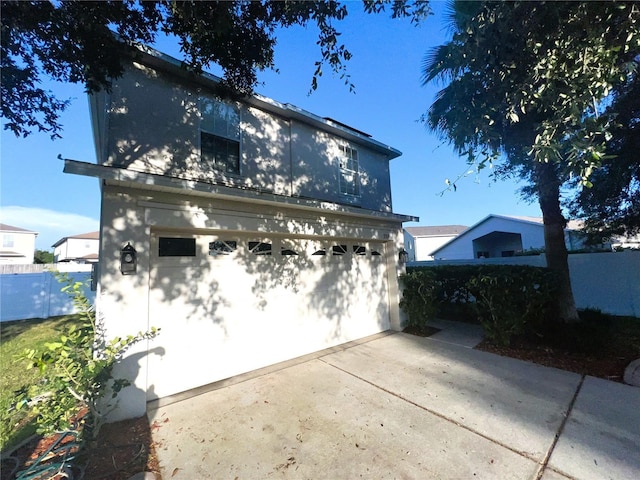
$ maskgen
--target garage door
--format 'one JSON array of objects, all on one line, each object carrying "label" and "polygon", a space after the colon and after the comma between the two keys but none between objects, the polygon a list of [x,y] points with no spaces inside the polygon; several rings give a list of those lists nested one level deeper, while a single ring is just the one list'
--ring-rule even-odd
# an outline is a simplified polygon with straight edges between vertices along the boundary
[{"label": "garage door", "polygon": [[150,292],[150,325],[162,329],[149,356],[147,399],[151,400],[181,392],[255,369],[389,329],[389,313],[385,245],[381,243],[335,240],[300,239],[219,233],[202,235],[156,232],[152,237]]}]

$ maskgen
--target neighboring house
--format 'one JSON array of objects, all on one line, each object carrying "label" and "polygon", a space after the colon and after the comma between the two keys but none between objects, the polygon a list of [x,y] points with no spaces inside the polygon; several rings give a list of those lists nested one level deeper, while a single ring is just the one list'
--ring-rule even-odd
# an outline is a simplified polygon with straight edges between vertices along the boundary
[{"label": "neighboring house", "polygon": [[1,238],[0,255],[0,264],[32,264],[34,260],[35,250],[35,241],[38,234],[39,233],[22,228],[4,224],[0,224],[0,234]]},{"label": "neighboring house", "polygon": [[612,248],[631,249],[640,249],[640,234],[632,236],[627,236],[623,235],[619,236],[614,236],[609,239],[611,244]]},{"label": "neighboring house", "polygon": [[[535,250],[544,248],[544,228],[542,218],[535,217],[507,216],[491,214],[461,233],[456,237],[432,252],[433,258],[446,260],[502,257],[510,257],[528,250]],[[565,231],[565,241],[568,250],[577,250],[585,247],[582,235],[579,231],[580,222],[570,221]]]},{"label": "neighboring house", "polygon": [[98,261],[99,245],[99,231],[95,231],[62,238],[52,245],[54,249],[54,263],[64,262],[87,263],[94,263]]},{"label": "neighboring house", "polygon": [[116,373],[130,378],[132,385],[120,393],[120,403],[111,420],[143,415],[148,401],[157,405],[198,391],[216,381],[393,328],[401,329],[398,277],[405,267],[398,261],[403,247],[402,223],[418,219],[392,212],[389,161],[402,153],[342,123],[258,95],[234,100],[216,97],[219,78],[206,74],[197,76],[180,68],[180,61],[146,48],[114,83],[111,91],[94,94],[90,102],[98,165],[66,160],[65,172],[100,177],[102,200],[98,310],[110,336],[130,334],[156,326],[162,330],[152,342],[142,342],[129,351]]},{"label": "neighboring house", "polygon": [[467,229],[467,226],[457,225],[443,225],[441,226],[427,226],[405,227],[404,232],[404,240],[405,248],[408,254],[408,261],[418,261],[433,260],[432,252],[436,249],[458,236],[463,231]]}]

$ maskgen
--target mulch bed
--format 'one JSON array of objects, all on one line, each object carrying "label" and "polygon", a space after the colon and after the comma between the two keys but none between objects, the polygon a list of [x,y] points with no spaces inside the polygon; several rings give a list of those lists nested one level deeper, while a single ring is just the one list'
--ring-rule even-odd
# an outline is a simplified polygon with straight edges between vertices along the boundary
[{"label": "mulch bed", "polygon": [[442,330],[428,325],[425,325],[421,327],[410,326],[412,327],[407,327],[402,331],[405,333],[412,334],[418,336],[424,337],[428,337],[437,333]]},{"label": "mulch bed", "polygon": [[[633,353],[625,352],[625,353],[600,356],[577,353],[573,353],[560,349],[537,344],[522,338],[515,338],[510,346],[498,346],[487,340],[483,340],[475,349],[513,358],[529,361],[542,365],[622,383],[625,369],[630,363],[637,358]],[[402,332],[424,337],[428,337],[440,331],[434,327],[426,325],[421,328],[413,327],[406,327]]]},{"label": "mulch bed", "polygon": [[600,358],[592,355],[568,352],[560,349],[539,345],[521,340],[514,341],[510,347],[498,346],[484,339],[475,349],[528,361],[546,366],[623,383],[624,369],[636,358],[632,355],[612,355]]}]

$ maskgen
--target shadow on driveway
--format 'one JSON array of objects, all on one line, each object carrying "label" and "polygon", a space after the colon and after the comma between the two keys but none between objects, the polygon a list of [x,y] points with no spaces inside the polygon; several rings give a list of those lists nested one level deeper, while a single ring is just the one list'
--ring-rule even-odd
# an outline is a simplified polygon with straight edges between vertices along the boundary
[{"label": "shadow on driveway", "polygon": [[[640,467],[637,446],[640,442],[640,389],[588,377],[584,382],[580,375],[425,338],[399,333],[341,346],[300,361],[287,362],[250,378],[173,404],[150,410],[148,416],[156,427],[153,434],[164,478],[431,478],[562,479],[564,474],[577,478],[637,478]],[[622,387],[625,402],[606,411],[597,408],[609,389]],[[607,443],[593,449],[599,433]],[[610,414],[620,418],[606,430]],[[556,449],[556,435],[564,428],[565,435],[561,435]]]}]

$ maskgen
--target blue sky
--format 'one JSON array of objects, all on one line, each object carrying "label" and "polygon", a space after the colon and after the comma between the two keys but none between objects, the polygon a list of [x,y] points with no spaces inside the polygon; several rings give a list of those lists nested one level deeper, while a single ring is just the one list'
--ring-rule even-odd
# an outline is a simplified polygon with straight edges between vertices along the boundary
[{"label": "blue sky", "polygon": [[[263,84],[256,88],[256,92],[284,103],[290,103],[320,116],[330,117],[372,135],[375,139],[402,151],[404,155],[390,162],[394,212],[420,216],[420,222],[406,225],[473,224],[490,214],[541,216],[538,204],[523,201],[517,192],[519,185],[513,182],[494,182],[485,172],[477,179],[474,174],[461,181],[456,192],[439,193],[446,187],[445,178],[453,179],[468,169],[466,162],[417,120],[427,110],[439,86],[421,86],[421,63],[429,49],[445,41],[447,35],[441,15],[445,3],[432,2],[435,14],[418,27],[412,26],[408,20],[393,20],[384,15],[364,15],[359,2],[349,2],[349,16],[337,25],[342,40],[353,55],[348,65],[348,72],[356,88],[355,94],[326,68],[316,91],[308,95],[315,62],[321,56],[316,45],[316,29],[297,27],[279,32],[275,60],[279,73],[265,71],[258,77]],[[65,174],[59,156],[83,161],[96,162],[86,97],[81,86],[56,84],[51,87],[61,98],[74,98],[72,105],[62,118],[64,129],[62,140],[51,141],[47,134],[35,134],[19,140],[3,129],[1,135],[0,186],[0,222],[38,231],[37,248],[49,250],[51,245],[61,237],[98,229],[100,210],[100,192],[98,179]],[[168,54],[180,57],[177,43],[164,39],[154,47]]]}]

